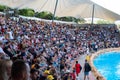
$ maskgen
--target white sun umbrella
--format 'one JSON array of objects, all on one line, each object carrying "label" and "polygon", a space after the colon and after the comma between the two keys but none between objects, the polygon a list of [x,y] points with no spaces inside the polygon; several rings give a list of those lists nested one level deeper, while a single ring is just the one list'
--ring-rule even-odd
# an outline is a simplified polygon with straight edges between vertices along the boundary
[{"label": "white sun umbrella", "polygon": [[[109,10],[104,8],[97,4],[96,4],[93,2],[89,0],[58,0],[58,3],[56,12],[56,16],[62,17],[65,16],[71,16],[79,18],[79,17],[86,18],[90,18],[92,17],[93,9],[93,3],[94,5],[94,16],[95,18],[99,18],[107,20],[112,21],[120,20],[120,15],[117,14]],[[56,0],[0,0],[0,4],[7,5],[13,8],[30,8],[34,9],[34,10],[39,12],[44,11],[48,11],[54,13],[55,6]]]}]

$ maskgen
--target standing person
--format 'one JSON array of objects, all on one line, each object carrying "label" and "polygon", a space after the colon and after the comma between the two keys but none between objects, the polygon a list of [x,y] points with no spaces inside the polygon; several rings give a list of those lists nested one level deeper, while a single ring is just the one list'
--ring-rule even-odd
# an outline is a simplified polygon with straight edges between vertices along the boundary
[{"label": "standing person", "polygon": [[88,53],[86,56],[86,59],[89,63],[90,57],[90,55]]},{"label": "standing person", "polygon": [[78,76],[82,68],[80,64],[79,64],[77,60],[75,66],[76,75]]},{"label": "standing person", "polygon": [[84,73],[84,80],[86,80],[86,76],[88,79],[89,80],[89,73],[91,70],[91,68],[88,62],[86,61],[88,60],[85,60],[84,69],[83,67]]}]

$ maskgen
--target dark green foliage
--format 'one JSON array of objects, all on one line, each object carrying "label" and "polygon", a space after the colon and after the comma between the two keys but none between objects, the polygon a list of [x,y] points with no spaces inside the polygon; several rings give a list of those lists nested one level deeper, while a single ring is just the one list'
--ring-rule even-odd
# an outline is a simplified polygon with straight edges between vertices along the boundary
[{"label": "dark green foliage", "polygon": [[20,9],[19,11],[19,15],[27,16],[32,17],[35,15],[35,11],[32,9]]},{"label": "dark green foliage", "polygon": [[60,17],[59,20],[66,21],[80,23],[78,22],[83,22],[84,24],[85,20],[82,18],[77,18],[69,16],[67,17]]},{"label": "dark green foliage", "polygon": [[37,12],[35,16],[36,17],[46,19],[52,19],[53,18],[53,14],[49,12],[45,11],[39,13]]},{"label": "dark green foliage", "polygon": [[7,9],[11,9],[9,7],[2,5],[0,5],[0,12],[3,12]]},{"label": "dark green foliage", "polygon": [[[51,12],[45,11],[40,12],[36,12],[32,9],[12,9],[8,7],[3,5],[0,5],[0,11],[3,12],[11,9],[12,10],[14,10],[14,16],[18,17],[17,16],[19,15],[31,17],[35,16],[35,17],[39,18],[52,20],[53,18],[53,14]],[[53,19],[57,20],[70,22],[83,23],[86,21],[82,18],[77,18],[69,16],[67,17],[59,17],[57,16]]]}]

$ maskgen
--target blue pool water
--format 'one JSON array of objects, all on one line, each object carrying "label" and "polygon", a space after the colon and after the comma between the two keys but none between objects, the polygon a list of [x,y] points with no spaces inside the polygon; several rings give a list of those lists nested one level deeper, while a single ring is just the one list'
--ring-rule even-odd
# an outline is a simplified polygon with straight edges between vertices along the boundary
[{"label": "blue pool water", "polygon": [[107,52],[107,54],[102,54],[96,58],[95,58],[93,62],[98,71],[107,79],[105,80],[120,80],[120,52]]}]

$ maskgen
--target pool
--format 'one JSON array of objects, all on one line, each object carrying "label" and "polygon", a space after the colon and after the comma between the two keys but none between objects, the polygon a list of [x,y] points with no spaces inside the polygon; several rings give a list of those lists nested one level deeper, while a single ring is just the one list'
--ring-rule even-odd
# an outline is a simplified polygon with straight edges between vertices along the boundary
[{"label": "pool", "polygon": [[95,58],[93,62],[95,67],[96,67],[99,72],[107,79],[105,80],[120,80],[120,52],[106,52],[106,54],[102,54]]}]

